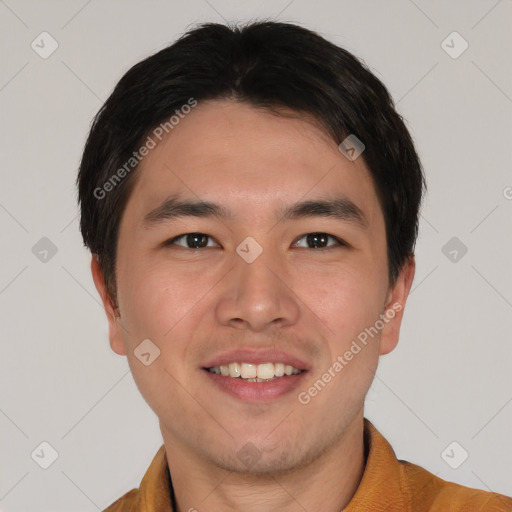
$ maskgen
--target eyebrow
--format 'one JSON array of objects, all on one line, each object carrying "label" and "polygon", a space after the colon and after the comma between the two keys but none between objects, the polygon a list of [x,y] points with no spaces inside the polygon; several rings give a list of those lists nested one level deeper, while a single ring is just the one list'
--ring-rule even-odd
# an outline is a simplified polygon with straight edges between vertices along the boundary
[{"label": "eyebrow", "polygon": [[[368,228],[368,221],[361,209],[349,199],[342,197],[330,199],[320,199],[297,202],[277,210],[275,213],[280,222],[287,220],[292,220],[304,218],[324,217],[357,224],[363,228]],[[174,195],[165,200],[158,206],[145,215],[142,223],[144,228],[148,229],[166,221],[170,221],[185,217],[208,218],[217,218],[221,220],[232,220],[236,217],[229,209],[222,205],[208,201],[194,200],[180,200]]]}]

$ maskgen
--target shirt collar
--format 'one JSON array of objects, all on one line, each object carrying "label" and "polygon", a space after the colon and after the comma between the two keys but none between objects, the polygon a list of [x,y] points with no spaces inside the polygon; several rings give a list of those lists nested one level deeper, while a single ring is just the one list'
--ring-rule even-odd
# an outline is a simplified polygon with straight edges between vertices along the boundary
[{"label": "shirt collar", "polygon": [[355,494],[349,503],[342,512],[359,512],[369,510],[400,510],[407,511],[408,507],[407,493],[403,478],[402,469],[391,446],[370,421],[365,418],[364,423],[364,441],[367,458],[363,475]]},{"label": "shirt collar", "polygon": [[140,497],[140,512],[173,512],[172,499],[173,490],[165,450],[165,445],[162,445],[155,456],[144,476],[139,487]]},{"label": "shirt collar", "polygon": [[[344,508],[342,512],[356,512],[365,511],[378,504],[380,510],[407,510],[407,492],[403,485],[402,470],[390,445],[368,419],[364,418],[364,440],[367,457],[364,473],[356,492],[349,504]],[[158,451],[143,478],[140,487],[140,512],[173,512],[172,501],[174,500],[171,480],[165,452],[165,444]]]}]

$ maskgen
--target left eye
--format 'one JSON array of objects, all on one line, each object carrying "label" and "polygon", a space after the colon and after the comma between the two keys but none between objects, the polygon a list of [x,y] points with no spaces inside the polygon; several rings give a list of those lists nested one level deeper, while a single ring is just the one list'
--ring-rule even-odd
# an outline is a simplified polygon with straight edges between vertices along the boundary
[{"label": "left eye", "polygon": [[[310,233],[301,237],[295,245],[297,245],[301,240],[305,240],[306,244],[306,248],[323,248],[330,247],[333,245],[326,245],[329,239],[334,240],[336,245],[340,245],[341,246],[346,245],[342,240],[332,235],[325,233],[319,233]],[[310,247],[311,244],[314,247]]]}]

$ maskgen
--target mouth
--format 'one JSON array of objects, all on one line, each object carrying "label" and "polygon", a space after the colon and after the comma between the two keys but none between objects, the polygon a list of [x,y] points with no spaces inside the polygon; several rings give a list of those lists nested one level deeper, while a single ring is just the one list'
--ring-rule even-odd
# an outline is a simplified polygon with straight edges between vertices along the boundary
[{"label": "mouth", "polygon": [[208,379],[209,385],[214,384],[215,388],[231,396],[248,403],[259,403],[272,401],[289,394],[304,382],[305,377],[311,369],[310,365],[298,358],[282,351],[276,350],[256,350],[244,349],[224,353],[205,363],[201,368],[202,372]]},{"label": "mouth", "polygon": [[243,362],[230,362],[232,363],[222,365],[209,367],[204,369],[211,373],[235,379],[240,379],[246,382],[269,382],[280,378],[289,377],[293,375],[298,375],[306,371],[297,368],[291,365],[280,362],[268,362],[259,364],[255,364]]}]

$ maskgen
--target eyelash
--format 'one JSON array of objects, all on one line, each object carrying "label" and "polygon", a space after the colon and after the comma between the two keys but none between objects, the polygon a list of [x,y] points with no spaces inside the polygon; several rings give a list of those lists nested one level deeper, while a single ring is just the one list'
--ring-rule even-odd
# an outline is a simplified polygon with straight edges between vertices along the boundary
[{"label": "eyelash", "polygon": [[[311,232],[303,235],[298,239],[296,243],[309,235],[325,235],[329,238],[335,240],[338,247],[348,247],[349,245],[343,240],[333,235],[327,233],[321,232]],[[175,245],[176,241],[180,240],[189,235],[199,235],[208,237],[211,241],[214,238],[202,232],[192,232],[190,233],[186,233],[175,237],[164,242],[164,245],[167,246]],[[331,246],[316,248],[305,247],[307,248],[317,250],[324,250],[336,247],[336,245],[331,245]],[[178,246],[185,249],[192,250],[198,250],[208,248],[208,246],[206,247],[193,248]]]}]

